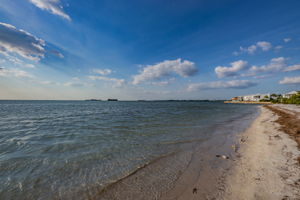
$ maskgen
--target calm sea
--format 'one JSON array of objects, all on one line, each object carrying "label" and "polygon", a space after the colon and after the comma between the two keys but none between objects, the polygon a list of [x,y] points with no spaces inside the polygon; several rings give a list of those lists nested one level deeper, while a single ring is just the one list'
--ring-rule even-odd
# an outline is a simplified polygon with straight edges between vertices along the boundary
[{"label": "calm sea", "polygon": [[[257,106],[249,105],[240,105],[205,102],[105,102],[77,101],[0,101],[0,199],[91,199],[95,195],[99,195],[100,200],[102,192],[113,184],[129,176],[160,158],[176,156],[179,152],[192,151],[195,146],[200,147],[212,139],[221,136],[232,136],[244,130],[257,114]],[[170,184],[178,179],[176,171],[184,170],[184,166],[177,166],[173,165],[176,178],[168,180]],[[152,174],[153,178],[159,174]]]}]

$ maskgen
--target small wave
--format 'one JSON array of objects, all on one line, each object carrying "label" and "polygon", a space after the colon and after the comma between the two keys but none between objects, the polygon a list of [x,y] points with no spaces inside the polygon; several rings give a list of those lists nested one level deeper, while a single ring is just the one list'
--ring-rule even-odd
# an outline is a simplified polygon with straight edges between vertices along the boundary
[{"label": "small wave", "polygon": [[126,174],[118,179],[114,180],[113,181],[109,183],[100,190],[98,194],[99,195],[103,194],[106,191],[111,187],[116,184],[126,179],[135,174],[139,171],[157,162],[162,159],[167,157],[172,156],[180,152],[181,151],[176,151],[174,152],[168,153],[160,156],[142,165],[138,167],[132,171]]},{"label": "small wave", "polygon": [[192,140],[187,140],[173,141],[167,141],[159,143],[160,144],[165,145],[178,144],[193,143],[206,141],[203,139],[190,139]]}]

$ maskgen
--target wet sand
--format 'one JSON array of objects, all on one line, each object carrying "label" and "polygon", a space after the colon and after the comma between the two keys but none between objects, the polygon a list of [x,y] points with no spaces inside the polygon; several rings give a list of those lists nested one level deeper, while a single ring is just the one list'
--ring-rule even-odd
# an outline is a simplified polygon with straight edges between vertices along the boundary
[{"label": "wet sand", "polygon": [[298,160],[300,155],[299,148],[300,118],[299,106],[293,105],[269,105],[261,108],[261,114],[253,123],[247,131],[241,135],[241,148],[238,153],[239,157],[235,162],[234,166],[226,176],[226,189],[222,199],[252,200],[257,199],[267,200],[270,199],[275,200],[300,199],[300,166]]},{"label": "wet sand", "polygon": [[[231,156],[234,152],[231,147],[235,139],[226,137],[233,137],[231,136],[224,136],[224,138],[215,138],[200,145],[196,143],[193,150],[189,151],[176,152],[175,154],[158,159],[141,169],[131,174],[125,178],[111,185],[104,190],[100,191],[97,195],[88,199],[103,199],[107,200],[114,199],[126,199],[130,200],[135,199],[139,200],[142,199],[160,199],[164,200],[183,199],[210,199],[222,197],[225,187],[224,183],[225,175],[232,165],[232,161],[216,157],[217,154],[221,152]],[[213,151],[211,145],[216,145]],[[229,147],[224,150],[224,146]]]}]

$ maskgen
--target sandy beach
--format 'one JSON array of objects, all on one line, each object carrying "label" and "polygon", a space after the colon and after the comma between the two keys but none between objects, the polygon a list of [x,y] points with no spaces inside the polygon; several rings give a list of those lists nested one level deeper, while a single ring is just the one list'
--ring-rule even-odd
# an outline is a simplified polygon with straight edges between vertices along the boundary
[{"label": "sandy beach", "polygon": [[227,175],[226,183],[226,189],[223,198],[227,200],[245,200],[260,199],[264,200],[269,199],[275,200],[290,199],[300,199],[300,166],[298,161],[300,154],[297,142],[299,142],[300,110],[299,106],[293,105],[273,105],[269,106],[261,107],[261,114],[255,120],[247,131],[241,135],[240,141],[241,147],[238,153],[234,166]]}]

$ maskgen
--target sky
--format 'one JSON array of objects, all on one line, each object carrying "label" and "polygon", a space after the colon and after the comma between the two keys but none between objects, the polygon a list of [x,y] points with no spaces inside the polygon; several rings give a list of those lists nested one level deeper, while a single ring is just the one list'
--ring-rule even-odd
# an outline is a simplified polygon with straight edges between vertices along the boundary
[{"label": "sky", "polygon": [[80,100],[94,98],[100,99],[115,98],[124,100],[209,99],[227,99],[235,96],[262,93],[286,93],[300,88],[300,0],[294,0],[184,0],[133,0],[127,1],[119,0],[0,0],[0,99]]}]

